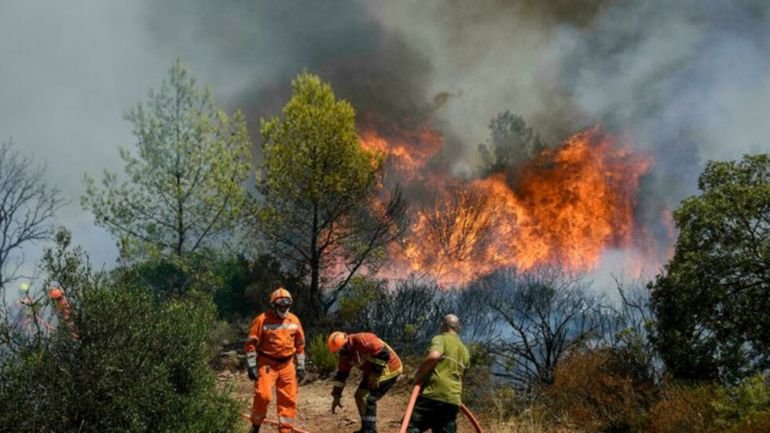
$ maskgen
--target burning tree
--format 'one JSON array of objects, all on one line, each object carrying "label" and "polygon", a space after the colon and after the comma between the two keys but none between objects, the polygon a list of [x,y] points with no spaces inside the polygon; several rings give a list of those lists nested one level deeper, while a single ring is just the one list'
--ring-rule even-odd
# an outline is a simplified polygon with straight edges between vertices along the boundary
[{"label": "burning tree", "polygon": [[490,137],[487,143],[478,145],[484,166],[483,168],[486,173],[494,173],[510,169],[535,157],[539,152],[547,147],[536,132],[532,128],[527,126],[523,118],[508,111],[505,111],[492,119],[489,126],[490,132]]},{"label": "burning tree", "polygon": [[[603,251],[609,247],[627,248],[634,246],[637,230],[634,217],[636,195],[641,178],[649,169],[652,162],[596,128],[572,135],[560,146],[545,148],[533,145],[524,153],[504,171],[471,181],[448,179],[437,174],[421,181],[431,187],[435,199],[418,210],[404,242],[404,254],[409,270],[434,276],[445,285],[462,284],[505,267],[527,270],[542,266],[559,266],[571,271],[585,271],[597,265]],[[511,164],[515,161],[501,157],[494,164]],[[530,142],[539,142],[530,130],[527,136]]]},{"label": "burning tree", "polygon": [[283,110],[283,117],[263,121],[262,127],[264,162],[259,172],[260,190],[263,196],[259,211],[261,229],[282,257],[296,264],[309,274],[309,297],[316,314],[327,311],[333,304],[355,274],[363,269],[376,268],[386,245],[398,238],[404,229],[406,205],[397,188],[386,202],[380,201],[380,179],[383,159],[381,154],[366,150],[360,144],[355,124],[355,111],[347,101],[337,99],[330,86],[312,74],[301,74],[293,82],[293,95]]},{"label": "burning tree", "polygon": [[515,222],[515,215],[505,214],[499,197],[481,188],[467,187],[461,184],[455,184],[438,193],[434,202],[419,211],[415,222],[411,228],[411,233],[419,235],[422,242],[406,244],[405,253],[410,262],[413,271],[428,270],[431,275],[439,280],[457,281],[475,273],[487,271],[500,264],[494,253],[499,250],[492,246],[499,241],[498,235],[505,225]]}]

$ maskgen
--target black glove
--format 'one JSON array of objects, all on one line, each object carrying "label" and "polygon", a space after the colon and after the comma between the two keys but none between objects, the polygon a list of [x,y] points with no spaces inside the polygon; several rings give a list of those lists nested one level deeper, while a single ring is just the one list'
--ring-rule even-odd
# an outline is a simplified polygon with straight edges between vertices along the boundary
[{"label": "black glove", "polygon": [[259,377],[259,373],[257,368],[255,367],[248,367],[247,371],[249,379],[253,381],[257,381]]},{"label": "black glove", "polygon": [[248,376],[250,380],[255,381],[259,379],[259,373],[257,363],[257,357],[256,352],[247,352],[246,356],[247,364],[247,368]]},{"label": "black glove", "polygon": [[304,368],[297,368],[296,373],[298,382],[300,382],[304,379],[306,372]]}]

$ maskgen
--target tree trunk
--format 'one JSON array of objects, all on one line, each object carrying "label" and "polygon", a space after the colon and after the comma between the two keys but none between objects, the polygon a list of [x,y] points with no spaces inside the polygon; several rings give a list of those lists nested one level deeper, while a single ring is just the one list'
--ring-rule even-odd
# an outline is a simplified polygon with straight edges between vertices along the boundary
[{"label": "tree trunk", "polygon": [[323,308],[320,284],[320,253],[318,250],[318,239],[319,235],[318,224],[318,206],[315,205],[313,211],[312,233],[311,237],[310,254],[311,259],[310,264],[311,278],[309,290],[309,298],[308,300],[311,304],[307,310],[311,312],[311,320],[316,321],[321,318]]}]

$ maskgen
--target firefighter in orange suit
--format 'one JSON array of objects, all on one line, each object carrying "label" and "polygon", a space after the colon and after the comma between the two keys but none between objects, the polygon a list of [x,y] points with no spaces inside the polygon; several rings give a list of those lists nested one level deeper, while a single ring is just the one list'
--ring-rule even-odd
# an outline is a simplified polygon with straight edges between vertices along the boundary
[{"label": "firefighter in orange suit", "polygon": [[76,332],[75,325],[72,318],[72,309],[62,289],[55,287],[49,291],[49,297],[53,303],[53,307],[60,324],[65,325],[69,330],[72,337],[78,339],[78,333]]},{"label": "firefighter in orange suit", "polygon": [[346,334],[342,332],[333,332],[328,339],[328,348],[334,353],[339,353],[337,372],[332,383],[333,387],[332,394],[333,398],[332,409],[333,414],[337,407],[342,407],[340,401],[345,382],[353,366],[357,366],[363,371],[363,378],[355,394],[355,399],[361,420],[361,428],[358,433],[376,433],[377,403],[394,384],[403,370],[401,362],[395,351],[373,333]]},{"label": "firefighter in orange suit", "polygon": [[[292,302],[291,294],[285,288],[279,288],[272,293],[270,298],[271,310],[257,316],[251,324],[245,348],[249,378],[255,382],[255,390],[251,418],[252,426],[251,433],[257,433],[266,416],[268,406],[271,400],[272,388],[276,387],[279,433],[291,433],[296,413],[298,377],[300,381],[305,374],[304,334],[300,321],[295,315],[289,312]],[[293,362],[296,356],[296,370]]]}]

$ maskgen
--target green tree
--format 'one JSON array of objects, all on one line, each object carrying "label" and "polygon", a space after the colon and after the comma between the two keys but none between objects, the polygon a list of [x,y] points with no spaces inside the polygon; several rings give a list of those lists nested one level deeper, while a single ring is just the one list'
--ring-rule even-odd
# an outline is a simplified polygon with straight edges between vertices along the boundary
[{"label": "green tree", "polygon": [[0,344],[0,425],[3,432],[62,432],[83,433],[111,431],[124,433],[163,432],[233,432],[238,422],[237,404],[228,397],[226,391],[217,389],[216,379],[209,366],[213,353],[209,341],[215,310],[209,298],[198,295],[182,299],[163,299],[137,282],[132,286],[92,271],[83,250],[70,248],[71,239],[68,232],[62,230],[56,233],[57,247],[46,252],[43,261],[49,279],[63,288],[71,307],[70,321],[36,338],[20,339],[12,351]]},{"label": "green tree", "polygon": [[248,202],[244,184],[250,172],[250,140],[243,115],[237,111],[231,118],[215,106],[209,91],[197,88],[194,79],[180,62],[176,61],[171,67],[168,80],[164,81],[158,91],[150,90],[147,103],[137,105],[124,116],[133,124],[133,132],[137,139],[135,153],[121,147],[120,155],[124,162],[127,181],[120,182],[117,175],[106,171],[100,187],[92,178],[86,177],[87,191],[81,200],[84,207],[94,214],[96,222],[124,241],[123,253],[139,245],[143,249],[181,257],[211,244],[234,230]]},{"label": "green tree", "polygon": [[259,213],[264,234],[275,246],[277,254],[299,266],[308,276],[308,299],[318,315],[328,310],[351,279],[361,268],[374,267],[383,255],[385,245],[397,238],[404,231],[406,205],[399,192],[395,191],[386,202],[380,200],[380,179],[383,156],[363,149],[360,145],[355,126],[355,111],[347,101],[337,99],[330,85],[323,82],[316,76],[303,72],[292,82],[293,96],[283,109],[283,117],[263,120],[262,127],[264,161],[259,173],[260,187],[264,198]]},{"label": "green tree", "polygon": [[[300,293],[303,282],[299,276],[287,271],[281,266],[281,262],[269,254],[260,254],[252,260],[242,257],[222,259],[215,263],[214,273],[222,276],[222,281],[214,295],[214,301],[217,306],[220,317],[230,322],[235,322],[246,319],[250,321],[256,313],[270,309],[269,300],[270,294],[276,287],[281,286],[293,293]],[[300,317],[304,317],[307,309],[306,305],[299,303],[291,309]]]},{"label": "green tree", "polygon": [[482,159],[485,172],[490,173],[496,172],[510,168],[533,157],[546,146],[541,140],[539,136],[532,128],[527,126],[523,118],[508,111],[504,111],[489,122],[490,136],[486,144],[480,144],[479,149]]},{"label": "green tree", "polygon": [[650,284],[652,307],[657,319],[653,341],[674,377],[689,379],[735,379],[770,366],[770,234],[770,156],[764,155],[746,156],[739,162],[709,162],[699,179],[701,195],[687,198],[673,216],[680,231],[674,255],[661,274]]}]

